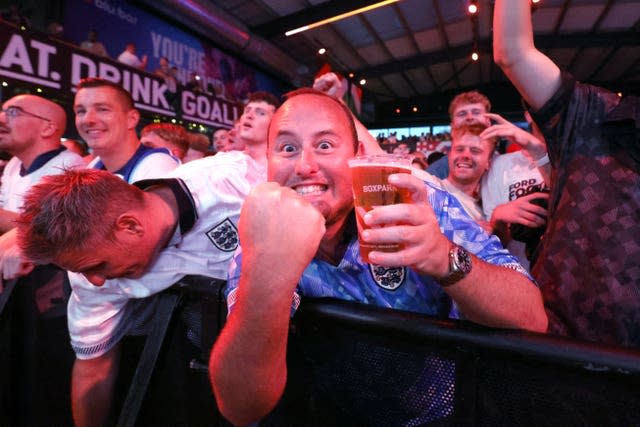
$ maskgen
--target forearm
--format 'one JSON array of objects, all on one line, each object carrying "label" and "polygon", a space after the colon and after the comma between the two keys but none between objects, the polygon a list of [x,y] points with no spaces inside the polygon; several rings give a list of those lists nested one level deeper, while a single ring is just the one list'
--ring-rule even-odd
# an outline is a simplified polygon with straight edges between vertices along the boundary
[{"label": "forearm", "polygon": [[4,209],[0,209],[0,235],[16,227],[16,221],[19,215],[17,213]]},{"label": "forearm", "polygon": [[103,426],[107,421],[113,396],[114,387],[119,365],[119,347],[116,347],[98,358],[85,360],[76,359],[72,372],[71,393],[73,418],[76,427]]},{"label": "forearm", "polygon": [[384,153],[377,140],[359,120],[353,115],[354,120],[356,127],[357,134],[359,142],[364,146],[364,154],[373,154]]},{"label": "forearm", "polygon": [[494,29],[493,42],[494,60],[502,69],[528,103],[535,109],[539,109],[555,92],[560,84],[560,70],[549,58],[535,48],[531,19],[531,7],[530,0],[496,0],[494,8]]},{"label": "forearm", "polygon": [[526,276],[514,270],[504,267],[493,265],[473,257],[473,268],[469,275],[459,282],[444,289],[454,299],[467,318],[478,323],[494,327],[523,329],[540,332],[545,332],[547,328],[547,319],[544,309],[540,291]]},{"label": "forearm", "polygon": [[254,281],[255,285],[249,284],[251,278],[243,277],[238,288],[238,299],[225,327],[214,345],[210,360],[210,369],[211,381],[218,405],[222,414],[235,425],[245,425],[260,419],[270,412],[280,399],[286,383],[286,350],[292,294],[289,290],[287,294],[269,291],[275,283],[265,276],[264,280]]}]

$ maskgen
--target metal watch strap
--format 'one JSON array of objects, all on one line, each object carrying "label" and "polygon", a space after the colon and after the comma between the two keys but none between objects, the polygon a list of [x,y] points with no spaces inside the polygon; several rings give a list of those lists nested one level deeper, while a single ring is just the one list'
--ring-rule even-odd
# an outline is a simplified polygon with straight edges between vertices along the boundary
[{"label": "metal watch strap", "polygon": [[449,251],[449,273],[444,277],[437,280],[441,287],[447,287],[456,283],[462,279],[470,272],[472,267],[471,263],[471,259],[467,251],[463,248],[454,244]]}]

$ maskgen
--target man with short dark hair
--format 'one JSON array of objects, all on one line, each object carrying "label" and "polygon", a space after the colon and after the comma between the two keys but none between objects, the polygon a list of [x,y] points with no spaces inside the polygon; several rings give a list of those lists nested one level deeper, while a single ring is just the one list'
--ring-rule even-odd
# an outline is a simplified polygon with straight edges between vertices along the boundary
[{"label": "man with short dark hair", "polygon": [[[372,265],[364,264],[360,257],[354,213],[350,171],[347,163],[361,147],[350,111],[334,98],[316,91],[306,90],[294,93],[276,112],[269,129],[268,168],[269,182],[256,187],[246,199],[238,226],[243,249],[236,254],[229,276],[228,304],[230,312],[227,323],[213,348],[210,360],[211,380],[221,413],[234,424],[243,425],[260,420],[275,406],[283,392],[287,376],[286,347],[290,316],[301,302],[301,297],[332,297],[375,305],[419,312],[441,317],[463,317],[486,325],[545,331],[546,320],[539,291],[513,257],[503,250],[496,237],[489,237],[465,212],[457,200],[440,188],[408,174],[391,175],[388,183],[411,191],[413,203],[374,208],[362,218],[371,228],[361,235],[366,242],[400,244],[402,251],[388,253],[373,251],[368,255]],[[447,415],[452,407],[450,399],[432,419]],[[433,393],[436,400],[444,395]]]},{"label": "man with short dark hair", "polygon": [[176,168],[180,162],[169,154],[168,150],[146,147],[141,144],[135,130],[141,115],[135,107],[131,94],[118,84],[102,78],[87,78],[79,82],[73,105],[76,128],[95,156],[96,156],[87,167],[107,170],[120,176],[128,182],[161,176]]}]

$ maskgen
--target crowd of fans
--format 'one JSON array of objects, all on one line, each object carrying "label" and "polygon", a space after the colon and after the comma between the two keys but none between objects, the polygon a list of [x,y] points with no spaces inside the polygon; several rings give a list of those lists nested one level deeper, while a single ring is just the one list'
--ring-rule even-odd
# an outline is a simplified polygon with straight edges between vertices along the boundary
[{"label": "crowd of fans", "polygon": [[[152,123],[137,131],[140,116],[128,91],[100,77],[80,81],[73,102],[74,123],[82,141],[64,140],[67,113],[54,102],[35,95],[18,95],[3,101],[0,117],[0,149],[12,155],[4,168],[0,190],[0,262],[3,280],[23,277],[46,265],[68,275],[72,295],[64,295],[62,282],[52,284],[66,314],[75,367],[69,373],[73,418],[77,426],[103,424],[111,411],[123,336],[147,333],[157,295],[188,274],[227,280],[228,321],[211,352],[209,373],[220,411],[233,423],[243,425],[258,421],[276,406],[287,381],[286,349],[289,320],[306,297],[330,297],[446,318],[465,319],[490,327],[549,332],[614,345],[640,347],[637,255],[639,191],[637,144],[637,97],[626,98],[574,81],[534,47],[531,30],[529,1],[495,1],[494,58],[521,93],[530,110],[525,115],[534,132],[526,132],[491,111],[491,101],[475,90],[457,95],[450,104],[451,133],[397,139],[395,135],[373,137],[343,103],[338,78],[331,73],[318,77],[313,86],[290,93],[284,102],[265,92],[252,93],[233,129],[217,129],[210,139],[170,123]],[[375,208],[359,219],[372,227],[359,236],[364,242],[401,244],[399,252],[371,252],[368,265],[360,257],[348,159],[357,155],[382,152],[415,155],[414,172],[389,177],[389,184],[410,191],[412,202]],[[438,413],[423,414],[430,421],[451,415],[452,399],[426,383],[432,398],[442,400]],[[81,46],[97,55],[109,55],[93,30]],[[165,57],[156,71],[176,91],[175,74]],[[146,68],[146,57],[138,58],[132,44],[120,57],[134,67]],[[64,365],[69,354],[52,351],[49,370]],[[519,152],[496,154],[499,139],[521,147]],[[191,90],[203,90],[194,74]],[[628,144],[611,143],[612,138],[628,138]]]}]

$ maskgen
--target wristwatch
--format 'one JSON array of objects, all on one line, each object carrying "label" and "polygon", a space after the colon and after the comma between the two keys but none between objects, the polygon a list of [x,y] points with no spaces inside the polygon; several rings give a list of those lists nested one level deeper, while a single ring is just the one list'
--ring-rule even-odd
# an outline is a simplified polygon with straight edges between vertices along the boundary
[{"label": "wristwatch", "polygon": [[441,287],[446,287],[451,286],[459,281],[469,274],[472,268],[472,262],[469,254],[463,247],[453,244],[449,252],[449,273],[445,276],[437,280]]}]

